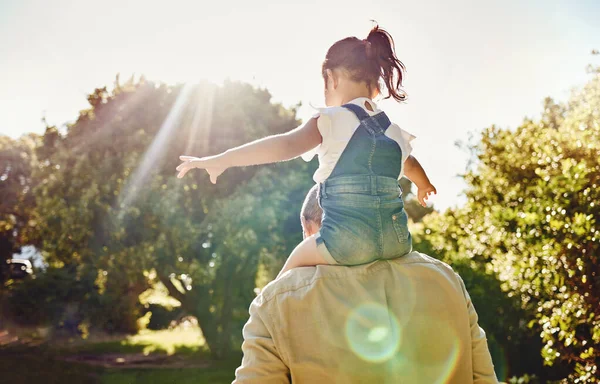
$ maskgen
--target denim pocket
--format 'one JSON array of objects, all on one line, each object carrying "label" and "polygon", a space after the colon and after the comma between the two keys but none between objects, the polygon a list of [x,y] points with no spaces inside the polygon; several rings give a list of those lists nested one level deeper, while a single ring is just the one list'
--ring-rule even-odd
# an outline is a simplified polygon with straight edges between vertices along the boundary
[{"label": "denim pocket", "polygon": [[403,243],[407,241],[409,237],[408,222],[408,217],[403,207],[401,210],[397,212],[392,215],[392,222],[399,241],[399,242]]}]

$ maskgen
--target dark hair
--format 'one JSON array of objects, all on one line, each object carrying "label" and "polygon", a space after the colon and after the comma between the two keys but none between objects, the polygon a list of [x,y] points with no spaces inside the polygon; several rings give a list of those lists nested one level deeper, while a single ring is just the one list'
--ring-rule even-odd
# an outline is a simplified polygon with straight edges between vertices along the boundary
[{"label": "dark hair", "polygon": [[388,91],[386,98],[392,97],[399,102],[405,101],[407,95],[402,89],[403,74],[406,69],[404,65],[396,56],[393,38],[387,31],[375,26],[369,33],[366,39],[362,40],[355,37],[349,37],[336,42],[329,48],[322,66],[322,74],[326,83],[327,77],[326,70],[340,68],[346,69],[352,80],[359,82],[365,82],[369,88],[381,92],[380,78]]}]

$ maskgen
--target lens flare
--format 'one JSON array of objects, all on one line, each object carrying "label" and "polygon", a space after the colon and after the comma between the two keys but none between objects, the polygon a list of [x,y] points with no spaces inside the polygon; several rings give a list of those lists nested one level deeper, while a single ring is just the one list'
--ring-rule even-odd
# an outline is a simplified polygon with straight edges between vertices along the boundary
[{"label": "lens flare", "polygon": [[400,326],[395,316],[385,307],[381,305],[373,303],[367,303],[359,306],[350,313],[347,320],[345,329],[346,337],[351,348],[355,354],[364,360],[371,362],[384,362],[391,358],[397,351],[400,344]]},{"label": "lens flare", "polygon": [[393,359],[390,360],[391,371],[396,372],[409,379],[421,382],[440,384],[450,382],[456,382],[462,378],[452,376],[462,351],[469,346],[461,344],[453,325],[445,323],[433,317],[421,316],[415,316],[403,328],[401,334],[402,343]]}]

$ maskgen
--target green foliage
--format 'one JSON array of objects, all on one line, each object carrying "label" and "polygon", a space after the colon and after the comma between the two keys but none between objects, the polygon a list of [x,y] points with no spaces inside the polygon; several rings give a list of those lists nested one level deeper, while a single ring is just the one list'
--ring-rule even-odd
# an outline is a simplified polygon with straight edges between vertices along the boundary
[{"label": "green foliage", "polygon": [[[134,332],[141,313],[137,297],[151,285],[147,271],[156,271],[156,277],[180,303],[183,313],[196,316],[213,354],[218,357],[225,356],[237,345],[253,293],[258,265],[262,263],[269,270],[278,268],[300,238],[300,227],[297,216],[304,193],[310,188],[309,166],[299,161],[270,166],[230,169],[212,186],[204,172],[195,171],[182,180],[176,179],[175,167],[181,154],[209,155],[266,135],[288,131],[298,125],[294,111],[272,103],[269,92],[243,84],[229,82],[220,87],[205,83],[194,85],[166,86],[141,80],[121,84],[117,81],[114,89],[100,88],[88,97],[90,105],[63,136],[50,126],[36,151],[40,165],[34,173],[36,240],[46,259],[52,266],[84,265],[95,272],[99,295],[90,301],[89,307],[100,326],[110,331]],[[288,225],[293,215],[294,225]]]},{"label": "green foliage", "polygon": [[98,284],[97,271],[83,265],[76,266],[72,264],[66,267],[60,268],[52,267],[42,273],[38,273],[35,279],[29,279],[12,285],[7,297],[8,312],[13,321],[21,325],[49,326],[56,330],[63,330],[70,336],[83,333],[83,329],[98,329],[113,333],[137,333],[137,319],[140,315],[141,307],[136,297],[115,289],[112,284],[101,293]]},{"label": "green foliage", "polygon": [[410,180],[406,178],[402,178],[400,181],[400,185],[402,190],[402,197],[404,201],[405,207],[407,214],[413,222],[417,223],[422,221],[425,216],[435,211],[433,207],[425,207],[421,206],[416,197],[414,192],[412,188],[413,184]]},{"label": "green foliage", "polygon": [[138,319],[142,314],[142,307],[135,292],[130,290],[129,284],[124,284],[120,282],[116,283],[115,279],[111,279],[104,290],[100,293],[92,296],[88,296],[85,305],[84,312],[89,320],[87,322],[92,330],[101,330],[109,333],[128,334],[135,334],[138,330]]},{"label": "green foliage", "polygon": [[497,276],[508,295],[517,299],[527,315],[525,319],[541,336],[543,343],[542,355],[545,363],[567,365],[571,370],[568,382],[592,383],[599,379],[600,343],[600,155],[600,75],[593,74],[592,79],[564,105],[557,105],[547,98],[543,116],[539,122],[527,120],[514,131],[490,127],[483,132],[481,141],[472,148],[477,156],[477,167],[466,173],[468,204],[463,208],[447,212],[443,217],[426,217],[424,230],[433,250],[447,254],[453,259],[468,259],[474,267]]},{"label": "green foliage", "polygon": [[44,273],[39,275],[34,279],[29,279],[18,284],[12,288],[8,297],[8,308],[13,320],[19,324],[40,326],[47,325],[66,328],[72,332],[77,332],[77,325],[85,320],[84,308],[86,299],[95,294],[94,281],[95,277],[80,268],[71,267],[69,268],[50,268]]},{"label": "green foliage", "polygon": [[486,270],[486,262],[478,262],[476,258],[466,257],[463,243],[467,239],[462,229],[471,218],[460,210],[449,210],[443,214],[435,212],[427,217],[413,228],[413,246],[417,250],[438,258],[450,264],[463,280],[479,316],[479,323],[486,333],[496,372],[500,380],[506,379],[508,373],[538,372],[543,367],[540,355],[541,344],[532,330],[528,329],[526,320],[528,313],[521,308],[518,298],[506,294],[502,288],[502,283],[494,273]]},{"label": "green foliage", "polygon": [[508,383],[513,384],[535,384],[539,383],[539,381],[535,375],[527,375],[527,374],[520,377],[514,377],[509,380]]},{"label": "green foliage", "polygon": [[32,182],[32,169],[36,166],[35,149],[39,138],[32,134],[16,140],[0,135],[0,290],[9,276],[3,276],[5,260],[11,257],[15,253],[19,251],[21,246],[31,242],[29,236],[31,228],[36,224],[31,219],[31,211],[33,207]]}]

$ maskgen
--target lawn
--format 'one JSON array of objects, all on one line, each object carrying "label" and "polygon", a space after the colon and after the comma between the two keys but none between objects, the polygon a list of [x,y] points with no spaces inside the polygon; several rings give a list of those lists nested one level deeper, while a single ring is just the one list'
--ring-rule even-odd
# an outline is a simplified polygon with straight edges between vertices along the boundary
[{"label": "lawn", "polygon": [[197,384],[212,383],[216,384],[227,383],[231,383],[234,378],[234,371],[240,362],[239,358],[231,361],[219,362],[208,368],[163,369],[152,369],[136,370],[122,369],[117,371],[113,370],[105,372],[101,377],[100,384],[145,384],[152,383],[161,384],[165,383],[190,384]]},{"label": "lawn", "polygon": [[21,348],[16,349],[12,348],[2,348],[0,351],[0,382],[14,384],[53,384],[76,383],[96,384],[100,382],[101,369],[84,365],[71,363],[55,359],[51,356],[38,350],[34,350],[28,351]]},{"label": "lawn", "polygon": [[[179,329],[170,331],[146,331],[137,335],[118,340],[99,342],[75,342],[59,345],[44,344],[37,346],[11,345],[0,348],[0,382],[15,384],[39,384],[70,383],[101,384],[133,384],[137,383],[152,384],[175,383],[179,384],[194,383],[198,384],[209,383],[213,384],[230,383],[234,377],[234,372],[241,359],[240,355],[224,361],[212,361],[205,349],[201,333],[196,329]],[[103,363],[110,362],[111,367],[86,363],[97,359]],[[114,362],[119,360],[130,367],[120,367]],[[142,358],[141,367],[132,361]],[[78,361],[68,361],[64,359],[73,359]]]},{"label": "lawn", "polygon": [[89,342],[77,343],[61,347],[61,353],[67,353],[71,351],[77,352],[102,353],[142,353],[146,355],[154,353],[164,353],[169,355],[178,354],[206,353],[205,342],[201,332],[198,328],[192,327],[187,328],[178,328],[171,330],[150,331],[148,330],[141,331],[137,335],[129,336],[119,340],[113,340],[105,342]]}]

